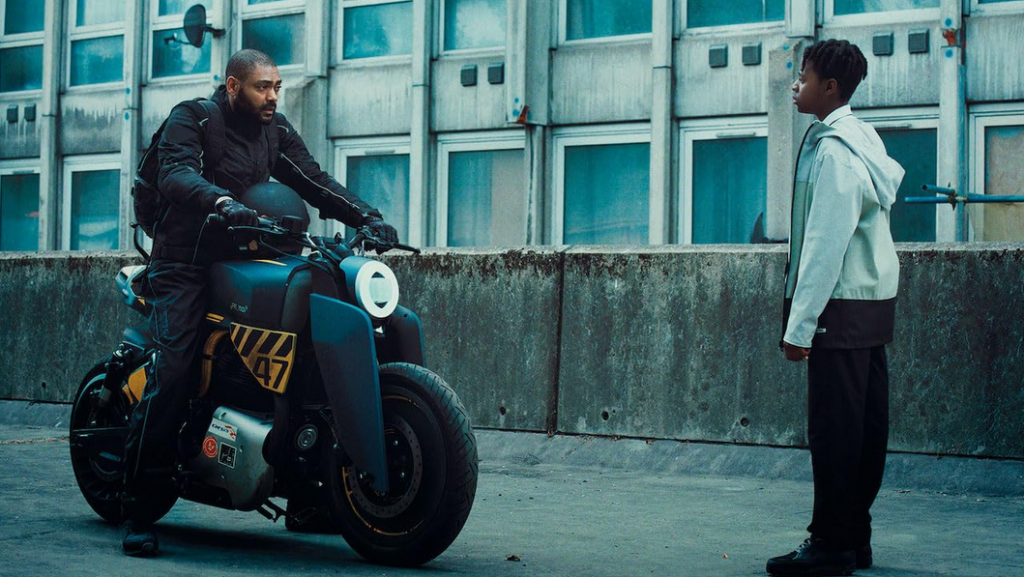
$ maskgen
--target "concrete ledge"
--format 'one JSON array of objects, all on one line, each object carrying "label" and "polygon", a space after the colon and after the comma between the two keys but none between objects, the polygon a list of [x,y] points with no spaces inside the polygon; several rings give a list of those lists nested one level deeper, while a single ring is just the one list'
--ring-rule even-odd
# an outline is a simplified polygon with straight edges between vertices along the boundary
[{"label": "concrete ledge", "polygon": [[[781,301],[785,246],[675,246],[646,247],[542,247],[506,250],[429,250],[421,256],[387,255],[402,285],[402,300],[423,319],[428,366],[454,385],[477,427],[578,434],[805,447],[806,376],[803,366],[784,362],[776,347],[781,329]],[[903,452],[1024,459],[1024,323],[1024,244],[913,245],[898,247],[902,267],[896,335],[890,354],[891,449]],[[69,402],[85,370],[115,345],[125,325],[143,320],[121,304],[111,282],[119,267],[138,262],[131,253],[0,253],[0,337],[6,345],[0,349],[0,398]]]}]

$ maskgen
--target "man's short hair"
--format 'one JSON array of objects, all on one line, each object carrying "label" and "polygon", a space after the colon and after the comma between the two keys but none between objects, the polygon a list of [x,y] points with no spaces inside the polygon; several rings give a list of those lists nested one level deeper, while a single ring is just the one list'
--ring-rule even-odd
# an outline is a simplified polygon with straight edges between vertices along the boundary
[{"label": "man's short hair", "polygon": [[263,52],[252,49],[242,49],[230,57],[226,67],[225,78],[233,76],[238,79],[243,81],[249,77],[257,67],[263,66],[276,67],[276,64],[270,56]]},{"label": "man's short hair", "polygon": [[845,40],[831,39],[817,42],[804,50],[801,68],[805,68],[808,62],[813,63],[814,70],[822,80],[831,78],[837,81],[841,99],[845,102],[851,98],[856,89],[867,74],[867,62],[859,47]]}]

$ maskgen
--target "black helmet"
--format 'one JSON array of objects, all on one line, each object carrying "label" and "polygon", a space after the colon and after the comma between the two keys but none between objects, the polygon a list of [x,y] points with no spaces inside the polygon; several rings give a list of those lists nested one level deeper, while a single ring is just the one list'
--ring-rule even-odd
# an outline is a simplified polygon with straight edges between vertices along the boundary
[{"label": "black helmet", "polygon": [[[276,182],[267,182],[254,185],[245,191],[239,196],[239,200],[246,206],[254,210],[261,216],[279,220],[286,216],[298,219],[301,223],[301,228],[303,232],[307,231],[310,223],[310,217],[305,203],[295,191],[286,185]],[[272,241],[275,247],[284,252],[291,254],[299,254],[303,248],[296,243],[287,241],[267,239]],[[272,256],[269,254],[263,254],[259,256]]]}]

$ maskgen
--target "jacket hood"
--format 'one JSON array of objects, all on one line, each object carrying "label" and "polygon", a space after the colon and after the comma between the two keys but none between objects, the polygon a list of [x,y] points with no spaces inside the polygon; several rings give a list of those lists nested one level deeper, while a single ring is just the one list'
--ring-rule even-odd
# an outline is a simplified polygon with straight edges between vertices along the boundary
[{"label": "jacket hood", "polygon": [[898,190],[905,174],[903,167],[888,155],[884,145],[874,128],[854,116],[847,106],[833,114],[839,113],[837,119],[826,118],[827,122],[815,121],[808,137],[815,146],[822,138],[836,138],[845,144],[864,164],[872,180],[879,205],[888,211],[895,202]]}]

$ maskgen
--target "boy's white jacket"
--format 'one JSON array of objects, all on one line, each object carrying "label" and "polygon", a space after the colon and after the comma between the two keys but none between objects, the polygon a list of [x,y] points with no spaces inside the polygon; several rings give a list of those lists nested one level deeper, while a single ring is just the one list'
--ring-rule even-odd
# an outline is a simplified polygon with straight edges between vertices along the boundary
[{"label": "boy's white jacket", "polygon": [[[816,335],[823,339],[827,330],[839,330],[818,325],[820,317],[830,301],[850,301],[843,315],[872,313],[873,302],[888,301],[884,309],[893,310],[898,286],[899,266],[890,230],[890,211],[906,171],[887,154],[884,145],[874,129],[853,115],[849,106],[842,106],[822,121],[815,121],[806,134],[799,156],[795,175],[790,243],[785,297],[792,300],[783,340],[793,345],[810,348]],[[853,323],[838,323],[849,328]]]}]

